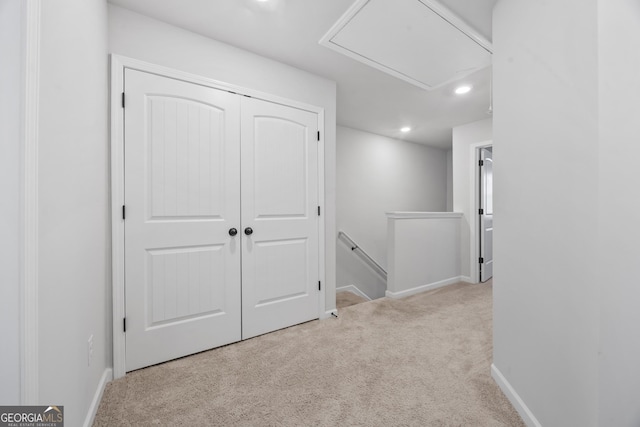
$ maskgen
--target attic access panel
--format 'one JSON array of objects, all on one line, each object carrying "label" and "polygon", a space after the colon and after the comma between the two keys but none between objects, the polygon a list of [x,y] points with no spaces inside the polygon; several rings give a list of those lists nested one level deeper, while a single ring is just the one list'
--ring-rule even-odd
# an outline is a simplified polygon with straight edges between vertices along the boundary
[{"label": "attic access panel", "polygon": [[459,79],[491,64],[491,43],[446,8],[433,0],[358,0],[338,21],[320,41],[321,44],[359,61],[425,89],[432,89]]}]

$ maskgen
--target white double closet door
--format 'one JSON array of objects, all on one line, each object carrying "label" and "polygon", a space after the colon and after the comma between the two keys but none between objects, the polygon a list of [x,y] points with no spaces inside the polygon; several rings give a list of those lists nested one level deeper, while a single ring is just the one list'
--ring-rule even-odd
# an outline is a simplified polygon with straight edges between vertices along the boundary
[{"label": "white double closet door", "polygon": [[125,251],[126,371],[132,370],[230,343],[317,318],[319,311],[319,285],[318,148],[317,138],[318,118],[316,113],[127,68],[125,72]]}]

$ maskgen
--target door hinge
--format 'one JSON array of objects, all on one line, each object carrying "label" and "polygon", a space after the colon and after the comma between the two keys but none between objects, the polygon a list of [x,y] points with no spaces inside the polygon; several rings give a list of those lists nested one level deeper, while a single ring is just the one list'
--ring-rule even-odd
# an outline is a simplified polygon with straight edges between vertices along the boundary
[{"label": "door hinge", "polygon": [[123,332],[126,332],[126,318],[127,317],[123,318]]},{"label": "door hinge", "polygon": [[123,205],[122,208],[122,219],[124,220],[126,219],[125,210],[125,205]]},{"label": "door hinge", "polygon": [[320,141],[320,131],[318,131],[317,134],[317,141]]},{"label": "door hinge", "polygon": [[482,215],[484,214],[484,210],[482,209],[483,208],[479,209],[479,214]]},{"label": "door hinge", "polygon": [[321,281],[318,281],[318,289],[320,292],[321,288]]},{"label": "door hinge", "polygon": [[321,208],[319,205],[317,208],[317,213],[319,217],[321,214]]},{"label": "door hinge", "polygon": [[479,258],[479,263],[482,264],[484,263],[484,258],[482,257]]},{"label": "door hinge", "polygon": [[483,166],[484,165],[484,161],[483,160],[479,160],[479,166]]},{"label": "door hinge", "polygon": [[125,94],[126,93],[122,92],[121,100],[122,106],[122,108],[125,108]]}]

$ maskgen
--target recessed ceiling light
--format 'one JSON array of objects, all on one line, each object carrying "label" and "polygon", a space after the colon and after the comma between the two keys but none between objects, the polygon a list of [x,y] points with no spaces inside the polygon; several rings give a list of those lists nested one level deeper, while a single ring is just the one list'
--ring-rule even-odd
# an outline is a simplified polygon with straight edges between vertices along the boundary
[{"label": "recessed ceiling light", "polygon": [[401,132],[406,133],[410,131],[411,131],[411,127],[407,127],[409,126],[405,127],[402,127],[400,130]]},{"label": "recessed ceiling light", "polygon": [[471,91],[472,87],[468,85],[464,85],[457,87],[454,92],[459,95],[465,94]]}]

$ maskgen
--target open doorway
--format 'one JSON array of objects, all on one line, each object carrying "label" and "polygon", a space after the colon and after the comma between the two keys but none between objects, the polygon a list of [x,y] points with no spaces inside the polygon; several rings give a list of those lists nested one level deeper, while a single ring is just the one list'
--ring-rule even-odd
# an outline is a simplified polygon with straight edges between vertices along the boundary
[{"label": "open doorway", "polygon": [[478,261],[479,265],[479,282],[485,282],[492,278],[493,274],[493,159],[492,146],[478,148],[478,208],[478,239],[479,257]]}]

